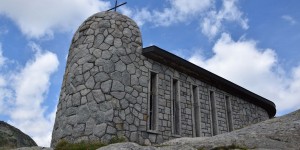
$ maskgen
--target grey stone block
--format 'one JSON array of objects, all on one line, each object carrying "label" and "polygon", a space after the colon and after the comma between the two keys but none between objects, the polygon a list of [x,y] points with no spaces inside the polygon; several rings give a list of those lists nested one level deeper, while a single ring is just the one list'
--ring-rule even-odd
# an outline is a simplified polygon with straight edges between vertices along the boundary
[{"label": "grey stone block", "polygon": [[109,35],[105,38],[104,42],[110,45],[113,45],[114,39],[115,38],[111,35]]},{"label": "grey stone block", "polygon": [[83,65],[83,73],[84,73],[89,70],[93,67],[93,63],[86,63],[84,64]]},{"label": "grey stone block", "polygon": [[125,94],[125,92],[111,92],[111,95],[120,100],[124,98]]},{"label": "grey stone block", "polygon": [[101,102],[105,101],[105,97],[101,90],[93,90],[92,93],[94,98],[97,103],[101,103]]},{"label": "grey stone block", "polygon": [[135,74],[136,68],[134,64],[132,63],[128,65],[127,66],[127,71],[131,74]]},{"label": "grey stone block", "polygon": [[103,124],[96,125],[96,127],[95,127],[93,132],[95,136],[99,137],[100,139],[106,132],[107,124],[105,123],[101,123]]},{"label": "grey stone block", "polygon": [[80,93],[77,93],[72,96],[72,101],[74,107],[75,105],[75,107],[80,105],[81,96]]},{"label": "grey stone block", "polygon": [[104,93],[106,93],[110,92],[111,87],[112,83],[112,80],[108,80],[106,81],[101,84],[101,88]]},{"label": "grey stone block", "polygon": [[113,127],[109,126],[108,125],[106,133],[113,134],[114,134],[118,131]]},{"label": "grey stone block", "polygon": [[126,70],[126,66],[122,61],[118,61],[115,65],[115,70],[122,72]]},{"label": "grey stone block", "polygon": [[90,77],[86,82],[85,86],[90,89],[93,89],[95,85],[95,82],[93,77]]},{"label": "grey stone block", "polygon": [[103,68],[106,73],[110,73],[115,71],[115,66],[113,62],[111,61],[107,61],[103,66]]},{"label": "grey stone block", "polygon": [[109,78],[108,74],[104,72],[101,72],[97,73],[94,77],[96,82],[102,82],[108,80]]},{"label": "grey stone block", "polygon": [[111,91],[115,92],[116,91],[124,91],[124,86],[121,82],[114,80],[113,81]]},{"label": "grey stone block", "polygon": [[[98,48],[103,42],[104,40],[104,36],[102,34],[98,34],[95,39],[94,43],[94,47]],[[100,51],[96,52],[95,54],[93,53],[96,57],[100,57],[101,56],[101,50],[100,53],[98,52]],[[100,54],[100,55],[96,55],[99,54]]]}]

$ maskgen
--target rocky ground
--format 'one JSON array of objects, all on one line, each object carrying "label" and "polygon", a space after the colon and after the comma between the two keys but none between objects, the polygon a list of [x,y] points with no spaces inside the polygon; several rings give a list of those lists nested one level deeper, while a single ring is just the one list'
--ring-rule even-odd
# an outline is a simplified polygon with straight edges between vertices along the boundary
[{"label": "rocky ground", "polygon": [[[130,142],[113,144],[97,149],[100,150],[209,150],[217,148],[224,147],[228,149],[245,149],[268,150],[300,150],[300,110],[294,112],[284,116],[267,120],[263,122],[246,127],[242,129],[212,137],[186,138],[180,138],[168,141],[162,144],[155,146],[142,146],[135,143]],[[35,147],[31,148],[23,148],[17,150],[41,150],[46,149],[41,147]]]},{"label": "rocky ground", "polygon": [[33,146],[35,147],[25,147],[14,149],[15,150],[53,150],[53,148],[43,147]]},{"label": "rocky ground", "polygon": [[3,149],[13,148],[29,146],[37,146],[37,145],[33,139],[18,129],[12,126],[5,122],[1,121],[0,122],[0,150]]}]

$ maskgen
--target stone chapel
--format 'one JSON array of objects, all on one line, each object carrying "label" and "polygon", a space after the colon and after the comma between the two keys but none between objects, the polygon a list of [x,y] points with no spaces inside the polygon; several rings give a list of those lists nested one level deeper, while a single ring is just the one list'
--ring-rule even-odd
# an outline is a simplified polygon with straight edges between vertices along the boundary
[{"label": "stone chapel", "polygon": [[155,46],[143,48],[141,33],[137,25],[132,19],[116,12],[101,12],[95,14],[84,21],[75,34],[70,47],[58,105],[52,137],[51,147],[55,145],[59,140],[64,139],[70,142],[101,140],[105,142],[114,137],[124,137],[129,141],[147,145],[160,143],[177,137],[206,137],[228,132],[274,117],[276,110],[274,103],[254,93],[183,59],[167,51]]}]

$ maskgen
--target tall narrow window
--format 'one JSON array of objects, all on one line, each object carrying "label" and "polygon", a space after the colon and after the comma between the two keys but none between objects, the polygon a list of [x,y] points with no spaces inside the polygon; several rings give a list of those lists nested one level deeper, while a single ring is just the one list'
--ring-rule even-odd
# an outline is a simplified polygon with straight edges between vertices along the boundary
[{"label": "tall narrow window", "polygon": [[150,91],[149,104],[149,108],[148,129],[151,130],[156,130],[157,122],[157,74],[152,72],[151,71],[149,86]]},{"label": "tall narrow window", "polygon": [[225,96],[225,100],[226,104],[227,115],[228,129],[229,133],[231,131],[233,131],[233,127],[232,114],[231,102],[229,98],[229,96]]},{"label": "tall narrow window", "polygon": [[212,134],[213,136],[218,134],[218,127],[217,116],[216,112],[215,101],[214,93],[215,92],[211,91],[209,93],[210,98],[211,110],[212,130]]},{"label": "tall narrow window", "polygon": [[198,87],[194,85],[192,87],[192,98],[194,102],[194,112],[195,128],[195,133],[196,137],[200,137],[200,128],[201,130],[200,121],[201,123],[200,119],[201,115],[200,114],[200,106],[198,92]]},{"label": "tall narrow window", "polygon": [[173,116],[172,121],[173,127],[172,125],[173,129],[173,134],[180,135],[180,122],[181,124],[180,117],[180,103],[179,98],[180,94],[179,87],[179,81],[175,79],[173,79],[172,86],[172,110]]}]

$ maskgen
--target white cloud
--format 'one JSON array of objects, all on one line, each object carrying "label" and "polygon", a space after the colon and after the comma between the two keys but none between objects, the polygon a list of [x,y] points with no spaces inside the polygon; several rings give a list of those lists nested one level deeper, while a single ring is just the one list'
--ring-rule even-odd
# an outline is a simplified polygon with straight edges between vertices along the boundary
[{"label": "white cloud", "polygon": [[237,0],[223,0],[223,4],[221,10],[217,11],[216,10],[212,10],[209,12],[207,14],[204,18],[201,23],[202,33],[210,38],[210,39],[215,37],[220,31],[222,27],[222,22],[227,21],[236,22],[240,24],[243,29],[248,29],[248,19],[244,17],[243,18],[243,13],[239,9],[237,6]]},{"label": "white cloud", "polygon": [[152,14],[145,8],[139,9],[131,9],[125,6],[123,6],[119,8],[120,12],[125,15],[130,17],[140,26],[141,26],[146,22],[151,22],[153,18]]},{"label": "white cloud", "polygon": [[179,14],[193,14],[201,12],[211,7],[214,2],[213,0],[181,0],[172,0],[174,1],[170,1],[173,8],[177,10]]},{"label": "white cloud", "polygon": [[121,7],[120,9],[122,13],[132,18],[140,25],[142,25],[147,22],[152,23],[156,26],[169,26],[176,23],[187,22],[191,20],[195,20],[199,21],[202,33],[211,39],[213,38],[222,30],[224,22],[235,22],[239,24],[243,29],[248,29],[248,19],[244,16],[242,11],[238,7],[238,0],[223,0],[221,8],[218,10],[215,5],[215,0],[171,0],[173,1],[168,1],[169,7],[165,7],[161,10],[149,10],[145,8],[139,9],[131,9],[127,7]]},{"label": "white cloud", "polygon": [[187,0],[189,1],[183,0],[173,0],[171,1],[167,1],[170,6],[171,7],[166,7],[161,10],[150,10],[146,8],[138,9],[132,9],[125,6],[120,7],[120,9],[119,9],[123,14],[128,16],[132,18],[136,21],[138,25],[142,26],[143,24],[147,22],[152,23],[156,26],[169,26],[175,23],[182,22],[186,21],[195,17],[201,16],[201,13],[207,10],[212,7],[213,7],[214,1],[215,0]]},{"label": "white cloud", "polygon": [[0,114],[7,114],[7,106],[11,104],[9,104],[9,99],[11,98],[12,94],[11,89],[10,91],[7,87],[7,85],[9,82],[6,77],[5,75],[1,74],[1,70],[2,70],[4,66],[7,61],[7,58],[4,57],[2,53],[2,47],[0,42]]},{"label": "white cloud", "polygon": [[[23,34],[30,38],[39,38],[44,37],[51,38],[56,31],[72,31],[76,29],[83,20],[94,13],[108,9],[111,6],[110,1],[100,0],[65,0],[61,1],[55,0],[32,0],[28,1],[18,0],[4,0],[0,2],[0,13],[12,19],[19,27]],[[161,10],[150,10],[146,8],[136,9],[132,9],[125,6],[120,7],[119,9],[122,13],[131,17],[141,26],[147,22],[152,23],[156,26],[169,26],[175,23],[182,22],[186,22],[195,19],[201,22],[202,33],[211,38],[218,34],[224,21],[230,21],[239,23],[244,29],[248,29],[247,19],[243,17],[243,14],[236,5],[237,5],[237,0],[223,0],[221,9],[217,11],[215,4],[215,0],[168,0],[167,3],[170,7],[166,7]]]},{"label": "white cloud", "polygon": [[[34,59],[28,61],[22,69],[18,70],[11,70],[12,73],[8,74],[1,72],[0,76],[0,100],[1,108],[6,110],[0,110],[0,113],[5,113],[10,118],[8,122],[21,130],[32,137],[36,141],[38,145],[43,146],[50,146],[51,135],[53,127],[55,110],[51,111],[53,113],[46,114],[47,107],[43,105],[50,85],[50,76],[57,70],[59,63],[57,55],[51,52],[42,49],[36,44],[32,43],[31,47],[35,53]],[[4,84],[1,80],[4,79]],[[5,82],[7,80],[10,82]]]},{"label": "white cloud", "polygon": [[222,34],[221,38],[216,43],[213,48],[214,55],[211,57],[206,59],[201,55],[195,54],[188,60],[233,82],[275,102],[278,111],[277,115],[281,115],[289,111],[300,108],[300,66],[294,68],[291,74],[283,72],[282,69],[278,63],[277,57],[275,51],[271,49],[261,49],[256,46],[256,42],[252,40],[243,40],[233,41],[229,34]]},{"label": "white cloud", "polygon": [[292,25],[296,24],[297,22],[294,18],[288,15],[284,15],[280,17],[282,18],[282,19],[288,22]]},{"label": "white cloud", "polygon": [[3,55],[2,49],[2,45],[0,42],[0,66],[1,68],[4,64],[6,60],[6,59]]},{"label": "white cloud", "polygon": [[47,36],[47,37],[52,36],[55,30],[62,31],[71,31],[78,27],[83,20],[94,13],[108,9],[110,6],[110,2],[106,2],[99,0],[41,0],[32,0],[28,1],[20,0],[0,0],[0,14],[3,14],[8,17],[15,21],[18,26],[24,35],[30,38],[37,38]]},{"label": "white cloud", "polygon": [[214,0],[187,0],[189,1],[183,0],[172,0],[174,1],[169,1],[170,3],[170,7],[168,8],[164,8],[163,11],[154,10],[152,14],[155,19],[151,20],[157,25],[164,26],[168,26],[174,24],[172,23],[182,22],[186,21],[192,18],[199,17],[206,11],[210,8],[214,7]]}]

